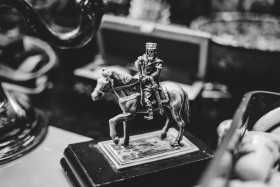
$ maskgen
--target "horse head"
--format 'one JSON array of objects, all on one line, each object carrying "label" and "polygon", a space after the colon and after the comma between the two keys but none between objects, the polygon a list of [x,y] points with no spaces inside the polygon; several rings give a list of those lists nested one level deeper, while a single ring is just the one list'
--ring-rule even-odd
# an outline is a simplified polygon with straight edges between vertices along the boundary
[{"label": "horse head", "polygon": [[102,75],[100,78],[98,78],[96,86],[94,90],[91,94],[92,100],[95,101],[102,99],[105,94],[109,89],[113,87],[113,79],[111,78],[112,74],[113,73],[111,69],[109,69],[103,68]]}]

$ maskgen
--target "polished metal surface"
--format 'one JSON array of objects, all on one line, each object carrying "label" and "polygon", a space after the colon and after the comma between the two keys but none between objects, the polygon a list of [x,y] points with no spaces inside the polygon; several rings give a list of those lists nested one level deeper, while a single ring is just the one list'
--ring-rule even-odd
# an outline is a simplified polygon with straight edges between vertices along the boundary
[{"label": "polished metal surface", "polygon": [[19,157],[26,153],[37,145],[42,141],[45,136],[47,132],[47,124],[45,119],[41,113],[37,110],[32,107],[27,96],[22,94],[9,91],[5,90],[0,86],[0,149],[0,164],[6,163]]},{"label": "polished metal surface", "polygon": [[95,35],[99,27],[103,15],[105,10],[106,4],[103,0],[82,0],[78,2],[77,8],[80,15],[80,22],[78,27],[68,32],[64,33],[59,33],[54,31],[50,27],[37,13],[31,3],[26,0],[0,0],[0,5],[7,5],[12,7],[18,10],[21,14],[25,22],[27,27],[37,36],[46,41],[59,48],[78,48],[83,46],[87,44]]}]

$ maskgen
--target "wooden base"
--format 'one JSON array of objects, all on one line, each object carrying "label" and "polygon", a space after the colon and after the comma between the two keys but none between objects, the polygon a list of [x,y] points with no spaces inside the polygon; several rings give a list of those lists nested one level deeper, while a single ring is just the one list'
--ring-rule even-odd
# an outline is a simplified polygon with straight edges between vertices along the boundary
[{"label": "wooden base", "polygon": [[[118,170],[115,165],[95,141],[83,142],[84,143],[71,144],[64,150],[64,158],[61,159],[61,164],[66,174],[73,185],[82,187],[87,186],[130,186],[134,185],[141,186],[171,186],[175,185],[184,186],[194,186],[196,182],[200,179],[200,176],[204,170],[207,163],[213,155],[211,150],[197,138],[186,132],[185,134],[185,138],[190,141],[192,145],[195,145],[195,151],[187,152],[183,154],[176,155],[162,159],[153,160],[152,162],[145,162],[138,165],[134,165]],[[145,134],[139,136],[145,138]],[[131,138],[133,141],[133,136]]]}]

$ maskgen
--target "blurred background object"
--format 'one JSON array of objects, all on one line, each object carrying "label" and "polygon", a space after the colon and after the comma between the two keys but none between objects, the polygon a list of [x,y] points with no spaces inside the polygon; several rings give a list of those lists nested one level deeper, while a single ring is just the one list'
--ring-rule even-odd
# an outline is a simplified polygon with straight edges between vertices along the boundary
[{"label": "blurred background object", "polygon": [[211,12],[218,12],[227,11],[225,12],[231,11],[246,12],[259,13],[274,14],[279,15],[279,0],[212,0],[211,3]]},{"label": "blurred background object", "polygon": [[208,14],[210,11],[211,1],[203,0],[175,0],[177,1],[171,0],[167,0],[167,1],[170,5],[170,19],[172,24],[182,25],[189,26],[190,22],[198,16]]},{"label": "blurred background object", "polygon": [[29,94],[38,94],[45,90],[51,82],[52,74],[54,70],[58,64],[58,59],[56,54],[54,50],[45,42],[37,38],[32,37],[28,36],[19,36],[15,41],[11,39],[7,39],[7,36],[0,34],[2,40],[9,40],[9,42],[4,45],[0,48],[2,52],[0,56],[0,77],[2,82],[2,86],[7,89],[11,90],[15,90],[21,92]]},{"label": "blurred background object", "polygon": [[219,81],[229,86],[233,91],[241,96],[248,91],[257,90],[279,91],[280,87],[276,84],[272,84],[280,81],[280,66],[279,62],[280,54],[280,47],[279,43],[280,39],[280,23],[278,17],[270,15],[234,12],[221,12],[218,13],[200,17],[194,20],[191,25],[191,28],[206,32],[212,34],[209,50],[207,77],[209,81]]},{"label": "blurred background object", "polygon": [[108,7],[106,13],[109,14],[120,16],[127,16],[129,12],[130,2],[132,0],[110,0],[106,1],[108,2]]},{"label": "blurred background object", "polygon": [[28,97],[24,94],[17,92],[12,91],[8,91],[4,89],[0,85],[0,164],[8,162],[22,156],[39,144],[44,138],[47,132],[48,125],[46,120],[43,116],[42,112],[36,109],[34,109]]},{"label": "blurred background object", "polygon": [[170,14],[170,7],[169,3],[165,0],[132,0],[130,3],[129,15],[127,16],[136,19],[144,20],[153,22],[157,22],[166,24],[170,23],[170,18],[169,20]]},{"label": "blurred background object", "polygon": [[[72,10],[73,11],[70,5],[76,2],[73,0],[32,0],[28,0],[33,6],[36,10],[43,18],[45,20],[48,22],[52,22],[53,21],[58,17],[64,14],[65,15],[66,11],[68,11]],[[72,15],[74,18],[74,16],[78,17],[75,13],[74,11]],[[69,9],[71,10],[67,10],[68,9]],[[66,18],[65,16],[63,17]],[[74,19],[73,21],[75,21]],[[70,17],[70,14],[69,15]]]},{"label": "blurred background object", "polygon": [[24,27],[20,14],[14,9],[12,7],[1,5],[0,8],[0,53],[0,75],[2,86],[10,90],[14,90],[30,94],[38,94],[45,90],[50,83],[52,73],[58,64],[58,58],[56,53],[52,47],[47,43],[37,38],[25,34],[26,29]]},{"label": "blurred background object", "polygon": [[[279,180],[275,180],[279,177],[279,169],[278,165],[280,140],[279,127],[279,116],[280,94],[275,92],[256,91],[246,93],[234,114],[233,120],[222,121],[219,126],[218,129],[221,140],[217,151],[215,157],[211,162],[208,168],[201,179],[201,187],[225,187],[229,185],[240,186],[279,186]],[[266,162],[261,161],[266,160]]]},{"label": "blurred background object", "polygon": [[196,99],[191,102],[191,119],[190,121],[191,125],[187,126],[186,129],[191,132],[196,136],[200,138],[203,142],[207,142],[207,144],[214,150],[218,149],[217,143],[218,141],[216,128],[219,123],[224,120],[231,118],[238,105],[239,100],[236,100],[235,96],[231,92],[227,86],[223,84],[215,82],[205,82],[203,87],[200,93]]}]

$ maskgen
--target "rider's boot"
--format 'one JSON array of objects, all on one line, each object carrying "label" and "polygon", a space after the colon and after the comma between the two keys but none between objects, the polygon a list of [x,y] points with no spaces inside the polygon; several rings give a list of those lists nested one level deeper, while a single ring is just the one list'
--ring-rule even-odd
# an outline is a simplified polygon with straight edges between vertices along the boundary
[{"label": "rider's boot", "polygon": [[152,120],[153,118],[153,110],[151,102],[147,99],[146,101],[145,99],[145,103],[147,108],[148,116],[144,116],[144,118],[148,120]]}]

